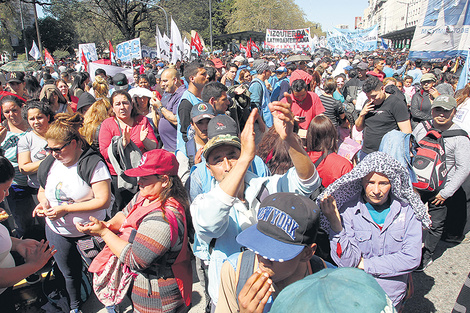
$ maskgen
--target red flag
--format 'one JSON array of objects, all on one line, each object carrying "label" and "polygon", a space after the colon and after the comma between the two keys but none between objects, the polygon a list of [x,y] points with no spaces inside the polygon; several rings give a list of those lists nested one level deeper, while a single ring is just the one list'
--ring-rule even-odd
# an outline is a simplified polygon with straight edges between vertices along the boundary
[{"label": "red flag", "polygon": [[116,56],[115,51],[110,40],[109,41],[109,51],[110,61],[115,63],[115,58]]},{"label": "red flag", "polygon": [[88,71],[88,62],[82,49],[81,62],[83,65],[84,63],[85,71]]},{"label": "red flag", "polygon": [[245,51],[246,57],[249,57],[247,58],[251,57],[251,52],[249,50],[248,45],[249,47],[249,42],[247,42],[247,47],[244,47],[240,42],[240,50],[241,50]]},{"label": "red flag", "polygon": [[203,47],[199,36],[197,32],[196,31],[194,37],[191,37],[191,41],[190,45],[192,49],[193,46],[197,51],[199,56],[202,53],[203,49]]},{"label": "red flag", "polygon": [[255,42],[251,40],[251,37],[250,39],[250,52],[254,47],[258,52],[260,51],[259,47],[255,44]]},{"label": "red flag", "polygon": [[52,56],[48,51],[49,50],[45,49],[45,55],[46,65],[51,66],[55,64],[55,62]]}]

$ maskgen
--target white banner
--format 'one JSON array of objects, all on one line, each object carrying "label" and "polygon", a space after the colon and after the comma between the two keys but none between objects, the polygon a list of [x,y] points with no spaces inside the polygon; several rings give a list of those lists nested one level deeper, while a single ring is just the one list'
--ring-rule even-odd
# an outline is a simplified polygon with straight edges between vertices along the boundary
[{"label": "white banner", "polygon": [[131,40],[124,42],[121,43],[116,46],[116,57],[122,61],[125,62],[130,62],[134,59],[142,59],[141,50],[140,38],[136,38]]},{"label": "white banner", "polygon": [[369,28],[361,30],[352,30],[333,28],[333,30],[328,33],[327,41],[328,47],[331,51],[333,53],[343,54],[347,51],[372,51],[377,49],[378,31],[378,26],[376,25]]},{"label": "white banner", "polygon": [[88,66],[88,70],[90,74],[90,77],[91,81],[94,81],[95,75],[95,70],[99,68],[100,68],[106,71],[106,74],[112,76],[112,77],[118,73],[124,73],[128,79],[128,83],[131,84],[134,82],[133,71],[133,69],[124,68],[116,66],[100,64],[96,63],[89,63]]},{"label": "white banner", "polygon": [[279,30],[267,29],[266,34],[266,46],[271,49],[288,49],[295,50],[310,49],[311,45],[310,40],[311,40],[310,33],[310,28],[304,28],[306,29],[284,30]]},{"label": "white banner", "polygon": [[468,0],[424,0],[421,4],[421,15],[416,27],[410,50],[409,59],[415,59],[419,58],[433,62],[441,62],[459,56],[466,56],[468,47],[470,47],[470,4]]},{"label": "white banner", "polygon": [[98,58],[95,43],[88,43],[84,44],[79,44],[78,59],[81,60],[82,52],[82,50],[88,62],[92,62],[98,60]]},{"label": "white banner", "polygon": [[149,57],[150,59],[154,59],[157,58],[157,48],[155,47],[150,47],[143,45],[141,47],[142,58]]}]

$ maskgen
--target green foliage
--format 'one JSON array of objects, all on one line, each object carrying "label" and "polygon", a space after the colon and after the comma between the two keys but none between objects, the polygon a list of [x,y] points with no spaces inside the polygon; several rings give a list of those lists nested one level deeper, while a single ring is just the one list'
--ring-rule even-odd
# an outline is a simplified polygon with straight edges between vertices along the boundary
[{"label": "green foliage", "polygon": [[17,55],[17,60],[26,60],[26,54],[24,53],[20,54]]},{"label": "green foliage", "polygon": [[20,21],[19,11],[16,4],[10,1],[6,1],[0,5],[0,53],[4,53],[2,52],[5,51],[12,54],[13,50],[11,43],[11,35],[21,38],[21,27],[18,27],[17,21]]},{"label": "green foliage", "polygon": [[69,56],[70,56],[70,52],[66,50],[55,50],[53,54],[54,58],[59,59],[65,58]]},{"label": "green foliage", "polygon": [[41,39],[43,47],[48,49],[52,53],[58,49],[73,51],[75,40],[74,42],[75,33],[71,25],[67,21],[63,20],[58,20],[49,16],[45,18],[38,20],[39,30],[41,35]]}]

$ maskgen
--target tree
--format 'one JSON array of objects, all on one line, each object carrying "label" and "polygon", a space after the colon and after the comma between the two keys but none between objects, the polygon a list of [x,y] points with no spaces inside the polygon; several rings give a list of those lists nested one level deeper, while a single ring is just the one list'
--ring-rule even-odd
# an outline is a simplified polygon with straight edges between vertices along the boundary
[{"label": "tree", "polygon": [[52,53],[56,50],[66,50],[72,53],[73,49],[75,33],[71,27],[69,23],[61,20],[57,20],[52,17],[46,17],[46,18],[38,20],[38,23],[41,36],[41,40],[44,47],[48,49]]},{"label": "tree", "polygon": [[0,7],[0,55],[5,51],[12,55],[13,50],[11,41],[11,37],[21,38],[22,36],[21,32],[19,11],[17,3],[10,1],[5,1]]}]

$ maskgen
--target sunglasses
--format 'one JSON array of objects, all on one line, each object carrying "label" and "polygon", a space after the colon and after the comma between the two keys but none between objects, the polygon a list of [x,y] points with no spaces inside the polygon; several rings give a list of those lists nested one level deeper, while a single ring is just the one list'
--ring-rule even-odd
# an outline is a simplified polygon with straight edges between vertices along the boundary
[{"label": "sunglasses", "polygon": [[64,148],[68,146],[69,144],[70,146],[71,141],[70,141],[64,145],[60,148],[51,148],[46,145],[44,148],[44,149],[47,153],[51,153],[54,152],[58,154],[60,154]]}]

